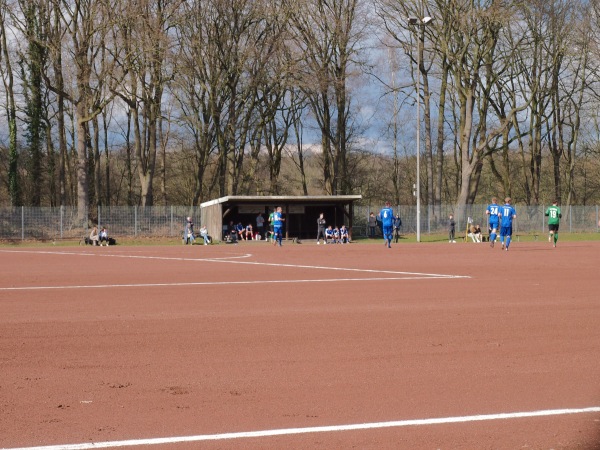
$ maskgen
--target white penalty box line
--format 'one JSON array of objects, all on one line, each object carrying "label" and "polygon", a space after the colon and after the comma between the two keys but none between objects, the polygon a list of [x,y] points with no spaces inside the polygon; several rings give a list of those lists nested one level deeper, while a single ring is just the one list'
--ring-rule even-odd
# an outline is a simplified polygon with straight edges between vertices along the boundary
[{"label": "white penalty box line", "polygon": [[[242,260],[254,256],[250,254],[245,254],[234,256],[228,256],[220,258],[200,258],[133,255],[105,254],[84,252],[48,251],[7,251],[11,252],[58,255],[94,256],[112,258],[197,262],[222,263],[286,268],[359,273],[377,275],[369,277],[353,278],[346,278],[287,279],[267,280],[232,281],[207,281],[163,283],[136,283],[85,285],[0,287],[0,291],[39,290],[54,289],[75,289],[149,287],[175,287],[220,285],[227,286],[249,284],[311,283],[342,282],[387,281],[397,281],[443,279],[460,279],[471,278],[470,276],[385,270],[379,269],[367,269],[291,264],[274,263]],[[382,275],[396,275],[394,276],[380,276]]]},{"label": "white penalty box line", "polygon": [[543,410],[536,411],[465,416],[438,418],[405,420],[382,422],[326,426],[299,428],[276,429],[268,430],[187,436],[140,439],[102,442],[11,448],[6,448],[2,450],[84,450],[102,448],[109,448],[174,444],[193,442],[209,441],[296,435],[304,434],[363,430],[404,427],[476,422],[566,415],[600,413],[600,407],[587,407],[589,408]]}]

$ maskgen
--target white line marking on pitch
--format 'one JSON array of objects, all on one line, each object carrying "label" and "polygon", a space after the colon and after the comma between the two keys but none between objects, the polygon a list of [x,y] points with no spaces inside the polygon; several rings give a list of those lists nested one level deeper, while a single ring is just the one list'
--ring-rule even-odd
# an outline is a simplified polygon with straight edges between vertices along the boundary
[{"label": "white line marking on pitch", "polygon": [[9,250],[0,250],[0,252],[7,253],[19,253],[36,254],[59,255],[89,256],[121,258],[143,259],[162,260],[187,261],[196,261],[201,262],[206,261],[217,262],[221,262],[228,259],[235,259],[248,258],[252,256],[252,254],[245,254],[234,256],[229,256],[209,258],[196,258],[176,257],[154,256],[131,255],[113,254],[106,254],[86,252],[58,251]]},{"label": "white line marking on pitch", "polygon": [[213,258],[207,258],[203,259],[195,258],[173,257],[151,256],[126,255],[91,253],[71,252],[30,251],[8,250],[7,252],[40,253],[44,254],[75,255],[140,259],[165,260],[185,261],[212,262],[266,266],[311,269],[319,270],[342,271],[370,273],[402,275],[413,275],[428,278],[471,278],[470,276],[466,276],[442,274],[409,272],[372,269],[344,268],[338,267],[302,265],[250,261],[240,261],[235,259],[252,257],[252,254],[246,254],[235,257]]},{"label": "white line marking on pitch", "polygon": [[265,284],[292,283],[311,283],[336,282],[384,281],[417,280],[465,278],[457,276],[437,276],[435,277],[426,275],[424,276],[398,277],[357,278],[355,279],[348,278],[334,279],[311,279],[289,280],[272,280],[230,281],[221,281],[166,283],[115,284],[91,285],[39,286],[9,287],[0,287],[0,291],[50,290],[79,289],[129,288],[152,287],[175,287],[196,286],[219,285],[226,286],[230,285]]},{"label": "white line marking on pitch", "polygon": [[467,276],[458,276],[443,274],[431,274],[411,272],[393,271],[388,270],[370,269],[347,268],[343,268],[327,266],[296,265],[292,264],[270,263],[246,261],[241,261],[223,260],[218,262],[235,264],[256,265],[273,266],[278,267],[299,268],[323,270],[342,271],[373,273],[394,274],[413,275],[429,277],[435,277],[446,278],[450,277],[455,278],[471,278]]},{"label": "white line marking on pitch", "polygon": [[88,443],[27,447],[6,449],[2,450],[83,450],[101,448],[112,448],[128,446],[172,444],[191,442],[279,436],[313,433],[348,431],[399,427],[456,423],[513,419],[550,416],[576,414],[595,413],[600,412],[600,407],[588,407],[590,408],[546,410],[537,411],[454,417],[407,420],[359,424],[298,428],[279,429],[247,432],[239,432],[203,435],[162,438],[156,438]]}]

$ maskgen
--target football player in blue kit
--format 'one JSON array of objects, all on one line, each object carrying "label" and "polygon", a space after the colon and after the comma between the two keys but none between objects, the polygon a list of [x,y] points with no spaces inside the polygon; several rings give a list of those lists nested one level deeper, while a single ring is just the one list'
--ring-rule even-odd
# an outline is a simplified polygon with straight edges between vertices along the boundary
[{"label": "football player in blue kit", "polygon": [[488,227],[490,231],[489,239],[490,241],[490,245],[493,249],[498,230],[499,222],[499,206],[497,203],[497,199],[494,197],[491,204],[486,208],[486,213],[489,217],[488,222]]},{"label": "football player in blue kit", "polygon": [[283,222],[286,220],[282,216],[282,207],[277,207],[273,215],[274,235],[274,240],[273,245],[279,244],[280,248],[282,245],[282,240],[283,232],[282,230],[283,226]]},{"label": "football player in blue kit", "polygon": [[516,212],[515,208],[511,204],[511,198],[507,197],[505,200],[505,204],[500,208],[499,214],[498,214],[501,220],[500,236],[500,240],[502,244],[502,249],[508,251],[511,240],[513,219],[517,218],[516,217]]},{"label": "football player in blue kit", "polygon": [[393,230],[394,214],[389,201],[385,203],[385,207],[380,211],[380,218],[382,222],[382,228],[384,240],[384,244],[390,249],[393,236]]}]

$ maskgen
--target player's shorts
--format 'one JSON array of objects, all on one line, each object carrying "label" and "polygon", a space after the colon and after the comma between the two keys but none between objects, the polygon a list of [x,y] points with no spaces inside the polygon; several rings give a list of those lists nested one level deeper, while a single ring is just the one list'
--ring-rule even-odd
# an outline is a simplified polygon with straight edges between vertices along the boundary
[{"label": "player's shorts", "polygon": [[498,230],[499,223],[494,223],[490,222],[489,225],[489,227],[490,231],[494,230]]},{"label": "player's shorts", "polygon": [[383,233],[384,237],[389,236],[391,236],[393,232],[393,227],[391,226],[384,226],[383,229]]},{"label": "player's shorts", "polygon": [[276,235],[282,235],[282,227],[280,226],[274,226],[273,230]]},{"label": "player's shorts", "polygon": [[500,228],[500,235],[501,237],[508,236],[512,236],[512,226],[504,227],[504,226]]},{"label": "player's shorts", "polygon": [[549,224],[549,231],[559,232],[559,224]]}]

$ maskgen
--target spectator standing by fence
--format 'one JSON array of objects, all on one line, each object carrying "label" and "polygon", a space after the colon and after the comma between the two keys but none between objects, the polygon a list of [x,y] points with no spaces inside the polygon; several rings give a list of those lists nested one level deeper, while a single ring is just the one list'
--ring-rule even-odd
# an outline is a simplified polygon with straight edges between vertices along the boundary
[{"label": "spectator standing by fence", "polygon": [[452,214],[450,214],[449,217],[448,222],[449,242],[450,243],[456,243],[455,236],[455,229],[456,223]]},{"label": "spectator standing by fence", "polygon": [[325,230],[326,224],[326,220],[324,219],[324,215],[322,212],[317,220],[318,233],[317,236],[317,243],[319,246],[320,242],[321,237],[322,238],[324,242],[325,243],[326,243]]},{"label": "spectator standing by fence", "polygon": [[256,218],[256,232],[260,235],[260,239],[262,239],[265,237],[264,232],[264,224],[265,220],[261,212],[259,212],[257,217]]},{"label": "spectator standing by fence", "polygon": [[395,243],[398,243],[398,241],[400,237],[400,229],[402,225],[402,221],[399,214],[396,214],[393,224],[394,232]]},{"label": "spectator standing by fence", "polygon": [[184,234],[183,241],[184,239],[184,244],[188,244],[192,245],[195,240],[194,231],[194,225],[191,217],[187,217],[186,222],[184,226]]},{"label": "spectator standing by fence", "polygon": [[377,224],[377,221],[375,216],[373,212],[370,212],[368,219],[369,235],[370,238],[375,238],[375,232]]}]

